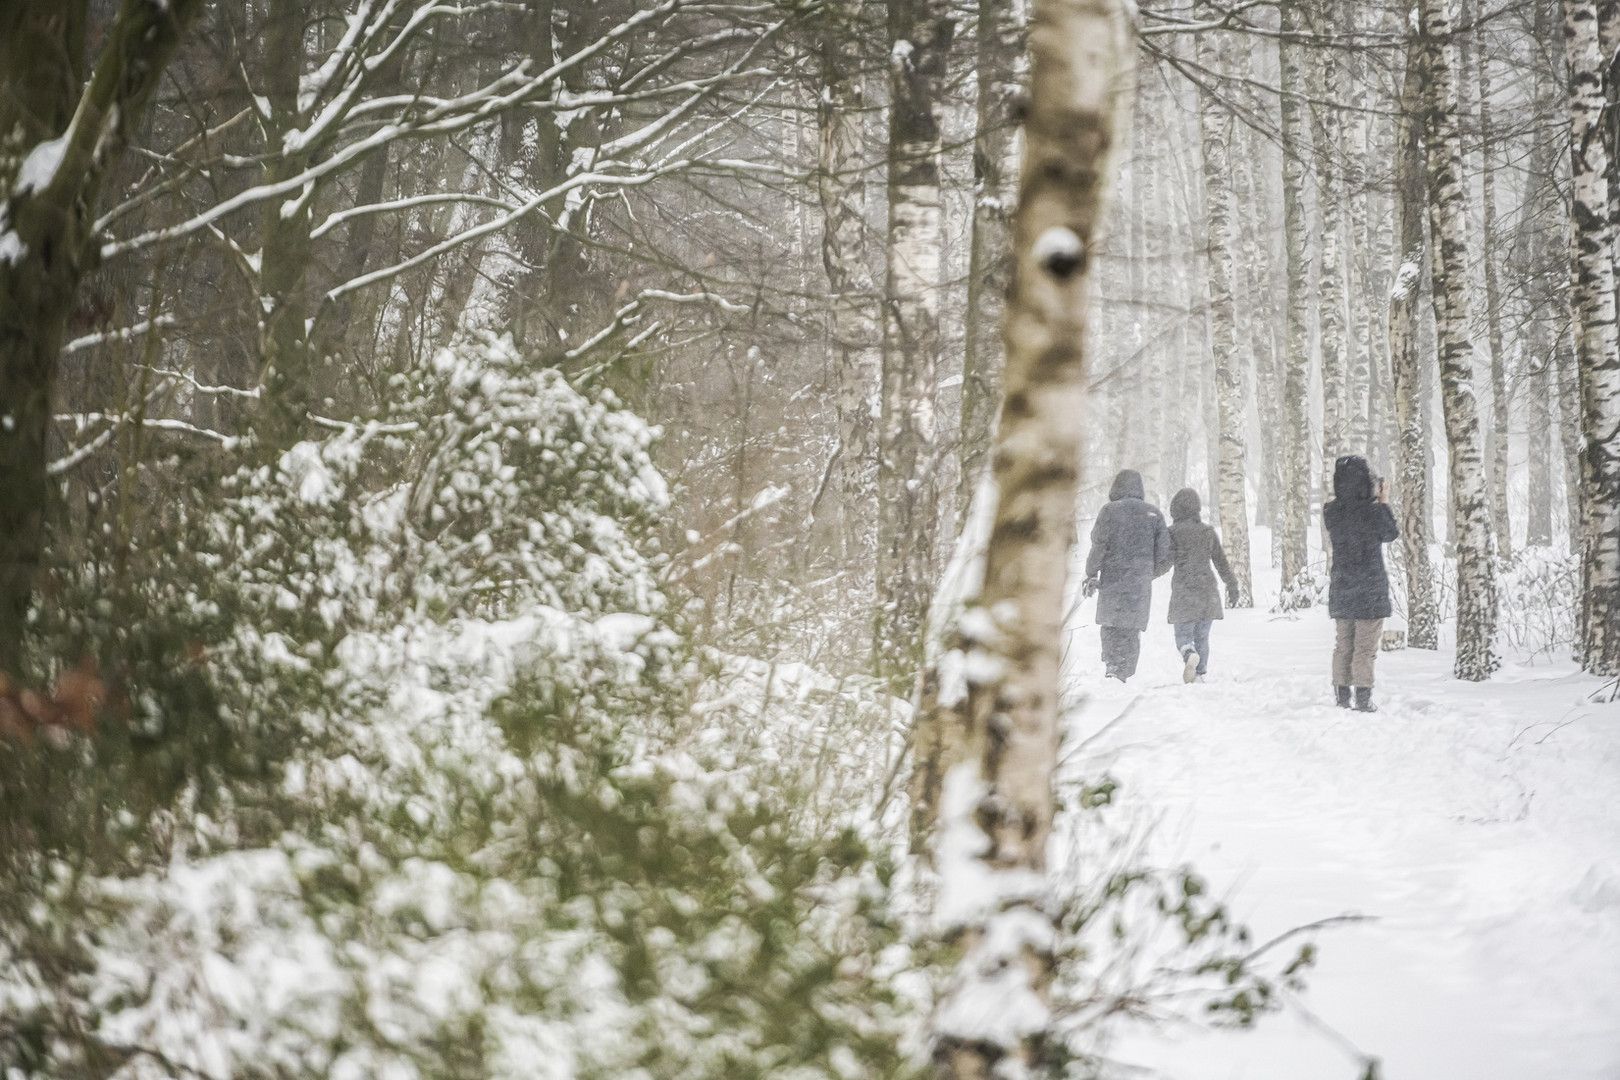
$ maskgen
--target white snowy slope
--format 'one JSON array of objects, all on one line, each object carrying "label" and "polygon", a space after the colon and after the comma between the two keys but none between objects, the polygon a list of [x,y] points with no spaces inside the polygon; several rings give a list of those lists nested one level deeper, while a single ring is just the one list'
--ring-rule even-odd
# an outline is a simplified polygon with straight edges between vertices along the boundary
[{"label": "white snowy slope", "polygon": [[1151,850],[1164,864],[1190,859],[1261,941],[1301,924],[1352,912],[1367,919],[1319,932],[1320,957],[1301,1008],[1265,1019],[1255,1032],[1216,1031],[1192,1025],[1141,1034],[1113,1047],[1113,1058],[1177,1080],[1356,1080],[1376,1056],[1383,1080],[1615,1080],[1620,1077],[1620,704],[1594,702],[1603,684],[1563,661],[1506,665],[1488,684],[1452,680],[1450,650],[1385,652],[1379,659],[1375,715],[1334,708],[1328,674],[1333,626],[1321,608],[1288,619],[1261,610],[1232,612],[1213,629],[1208,682],[1185,686],[1165,614],[1167,578],[1155,582],[1155,619],[1144,636],[1142,669],[1126,686],[1103,680],[1090,601],[1081,607],[1071,647],[1073,672],[1090,694],[1074,734],[1095,735],[1137,698],[1136,706],[1086,748],[1084,771],[1117,776],[1123,801],[1158,819]]}]

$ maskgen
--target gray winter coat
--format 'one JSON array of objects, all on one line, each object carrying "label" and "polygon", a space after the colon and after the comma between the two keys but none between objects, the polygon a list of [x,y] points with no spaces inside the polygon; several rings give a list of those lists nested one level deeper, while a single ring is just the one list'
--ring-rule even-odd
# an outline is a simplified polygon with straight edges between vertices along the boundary
[{"label": "gray winter coat", "polygon": [[1168,621],[1173,624],[1223,619],[1223,610],[1216,578],[1217,573],[1231,591],[1236,591],[1237,581],[1226,557],[1218,535],[1213,527],[1201,521],[1201,501],[1194,489],[1184,488],[1172,498],[1170,506],[1172,521],[1169,530],[1173,562]]},{"label": "gray winter coat", "polygon": [[1148,626],[1152,579],[1170,570],[1170,537],[1160,510],[1145,501],[1141,475],[1133,470],[1122,470],[1115,478],[1110,493],[1110,502],[1100,510],[1092,530],[1086,568],[1087,576],[1098,579],[1099,591],[1096,621],[1101,626],[1142,631]]},{"label": "gray winter coat", "polygon": [[1388,618],[1392,613],[1388,578],[1381,545],[1399,538],[1399,531],[1389,505],[1375,501],[1370,468],[1361,456],[1343,456],[1336,459],[1334,475],[1334,498],[1323,507],[1324,522],[1332,550],[1329,596],[1329,614],[1332,619],[1369,620]]}]

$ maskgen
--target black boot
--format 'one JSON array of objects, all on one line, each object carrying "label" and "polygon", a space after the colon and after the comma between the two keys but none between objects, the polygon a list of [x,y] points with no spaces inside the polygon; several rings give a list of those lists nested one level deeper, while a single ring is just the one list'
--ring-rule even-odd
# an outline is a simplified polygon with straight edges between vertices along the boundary
[{"label": "black boot", "polygon": [[1338,707],[1347,709],[1351,707],[1351,688],[1348,686],[1335,686],[1336,702]]},{"label": "black boot", "polygon": [[1372,701],[1372,687],[1357,687],[1354,689],[1355,695],[1354,711],[1367,712],[1376,712],[1377,708]]}]

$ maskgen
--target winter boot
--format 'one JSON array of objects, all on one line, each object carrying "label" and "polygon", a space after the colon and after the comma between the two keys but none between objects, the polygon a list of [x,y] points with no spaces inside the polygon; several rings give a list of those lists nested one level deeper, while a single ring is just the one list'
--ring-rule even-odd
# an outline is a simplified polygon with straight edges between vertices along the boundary
[{"label": "winter boot", "polygon": [[1184,683],[1193,683],[1197,675],[1197,668],[1201,659],[1195,648],[1189,646],[1183,650],[1184,660],[1183,679]]},{"label": "winter boot", "polygon": [[1351,687],[1347,686],[1336,686],[1335,689],[1337,706],[1341,708],[1351,708]]},{"label": "winter boot", "polygon": [[1369,712],[1376,712],[1377,708],[1372,701],[1372,687],[1355,687],[1354,691],[1355,695],[1354,711]]}]

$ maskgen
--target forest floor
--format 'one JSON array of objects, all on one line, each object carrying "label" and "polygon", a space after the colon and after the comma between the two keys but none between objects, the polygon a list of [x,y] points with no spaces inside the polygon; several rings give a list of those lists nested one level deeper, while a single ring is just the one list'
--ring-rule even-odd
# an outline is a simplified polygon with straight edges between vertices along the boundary
[{"label": "forest floor", "polygon": [[[1155,604],[1138,675],[1125,685],[1103,678],[1090,602],[1074,618],[1072,671],[1089,693],[1075,735],[1092,737],[1082,769],[1116,776],[1127,808],[1154,822],[1149,851],[1162,864],[1190,860],[1262,942],[1295,926],[1345,914],[1364,917],[1318,932],[1319,957],[1305,995],[1252,1031],[1215,1030],[1188,1023],[1117,1042],[1110,1056],[1177,1080],[1357,1080],[1376,1057],[1381,1080],[1614,1080],[1620,1076],[1620,703],[1599,703],[1604,685],[1564,660],[1506,664],[1489,683],[1471,684],[1451,679],[1449,638],[1439,651],[1401,650],[1380,654],[1375,714],[1339,710],[1332,705],[1328,669],[1333,626],[1322,608],[1287,617],[1258,610],[1232,612],[1214,627],[1207,682],[1185,686],[1165,612],[1169,578],[1155,582]],[[1259,567],[1259,592],[1275,595],[1275,575]]]}]

